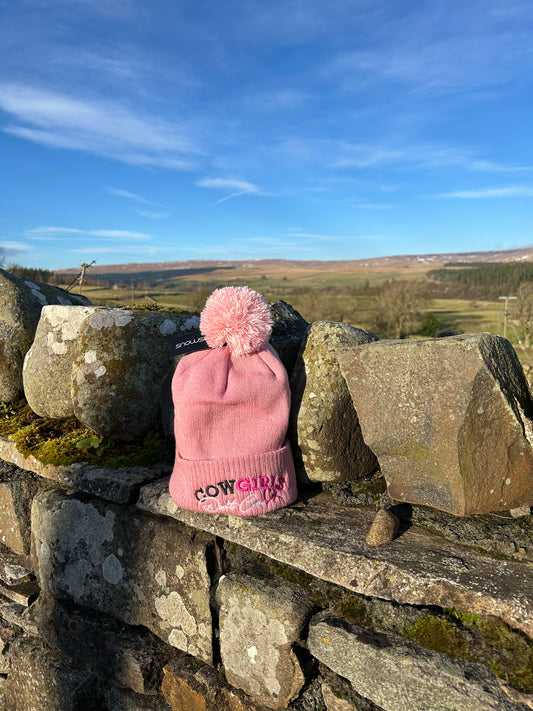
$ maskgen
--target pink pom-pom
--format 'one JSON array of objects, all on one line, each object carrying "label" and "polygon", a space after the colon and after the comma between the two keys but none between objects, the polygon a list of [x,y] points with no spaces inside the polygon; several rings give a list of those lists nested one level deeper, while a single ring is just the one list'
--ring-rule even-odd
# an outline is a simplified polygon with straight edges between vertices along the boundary
[{"label": "pink pom-pom", "polygon": [[257,352],[267,345],[272,328],[272,321],[269,308],[263,297],[248,286],[242,287],[227,287],[215,290],[208,299],[201,314],[200,329],[206,339],[208,345],[212,348],[227,345],[233,355],[240,356]]}]

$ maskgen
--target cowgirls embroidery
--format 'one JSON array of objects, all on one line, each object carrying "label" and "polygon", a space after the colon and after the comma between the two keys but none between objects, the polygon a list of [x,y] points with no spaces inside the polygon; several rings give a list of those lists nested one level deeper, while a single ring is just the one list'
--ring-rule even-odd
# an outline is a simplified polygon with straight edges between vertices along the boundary
[{"label": "cowgirls embroidery", "polygon": [[290,392],[286,370],[268,341],[272,326],[269,307],[261,296],[248,287],[228,287],[214,291],[201,314],[200,329],[210,349],[187,354],[180,360],[172,382],[175,418],[176,458],[168,489],[173,499],[182,508],[210,513],[226,513],[248,516],[266,513],[294,502],[297,496],[296,481],[291,449],[286,437],[290,405]]}]

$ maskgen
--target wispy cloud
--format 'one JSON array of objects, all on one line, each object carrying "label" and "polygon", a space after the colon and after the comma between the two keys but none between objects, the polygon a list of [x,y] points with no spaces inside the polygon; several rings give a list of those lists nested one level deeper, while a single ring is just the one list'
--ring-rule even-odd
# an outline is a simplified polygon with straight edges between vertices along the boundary
[{"label": "wispy cloud", "polygon": [[136,111],[123,104],[105,100],[89,100],[24,85],[0,85],[0,109],[14,117],[16,123],[4,126],[2,130],[11,135],[51,147],[85,151],[98,154],[130,164],[181,170],[192,169],[200,151],[186,126]]},{"label": "wispy cloud", "polygon": [[40,226],[26,231],[25,235],[31,238],[41,239],[48,236],[55,237],[62,235],[76,234],[113,239],[143,241],[153,239],[152,235],[128,230],[111,230],[107,229],[89,230],[76,228],[49,226]]},{"label": "wispy cloud", "polygon": [[533,187],[527,186],[509,186],[511,187],[488,188],[454,191],[440,194],[436,197],[462,199],[473,199],[529,197],[533,197]]},{"label": "wispy cloud", "polygon": [[106,190],[109,194],[136,202],[148,205],[160,207],[168,207],[161,203],[150,200],[143,197],[135,193],[121,189],[115,188],[107,188]]},{"label": "wispy cloud", "polygon": [[137,210],[137,214],[141,216],[146,218],[155,220],[164,219],[170,216],[170,213],[161,211],[159,212],[155,211],[141,210]]},{"label": "wispy cloud", "polygon": [[252,195],[263,196],[267,195],[257,186],[249,182],[236,179],[210,178],[205,178],[194,182],[199,187],[227,191],[234,191],[228,195],[216,201],[216,205],[242,195]]},{"label": "wispy cloud", "polygon": [[144,257],[153,256],[164,251],[155,247],[143,247],[132,245],[124,248],[116,249],[118,248],[89,243],[85,246],[72,248],[68,249],[68,252],[84,254],[115,254],[119,257],[126,254],[139,255]]}]

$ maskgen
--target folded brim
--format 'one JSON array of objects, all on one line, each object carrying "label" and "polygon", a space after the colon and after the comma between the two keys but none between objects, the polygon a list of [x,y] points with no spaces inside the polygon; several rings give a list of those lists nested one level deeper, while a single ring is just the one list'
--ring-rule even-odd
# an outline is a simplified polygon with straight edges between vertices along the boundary
[{"label": "folded brim", "polygon": [[297,490],[293,459],[289,442],[286,440],[282,449],[265,453],[234,458],[192,461],[183,459],[177,454],[173,472],[169,484],[170,495],[177,505],[188,510],[210,513],[220,513],[247,516],[263,514],[293,503],[297,497]]}]

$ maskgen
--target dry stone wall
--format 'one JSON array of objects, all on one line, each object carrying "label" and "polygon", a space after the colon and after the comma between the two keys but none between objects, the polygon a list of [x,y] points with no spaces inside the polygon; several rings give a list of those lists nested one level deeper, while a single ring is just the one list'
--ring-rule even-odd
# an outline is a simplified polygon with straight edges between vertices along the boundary
[{"label": "dry stone wall", "polygon": [[[114,469],[80,463],[53,466],[21,453],[12,441],[0,439],[0,695],[2,711],[165,711],[264,711],[282,709],[301,711],[522,711],[533,708],[533,480],[531,445],[531,395],[511,345],[491,334],[415,342],[380,341],[372,334],[341,324],[315,323],[308,327],[287,304],[275,304],[274,344],[292,374],[293,406],[289,431],[300,470],[298,500],[293,506],[251,519],[179,510],[168,494],[169,465],[154,460],[152,467]],[[96,392],[91,406],[94,422],[117,422],[110,403],[114,387],[119,410],[125,406],[117,384],[145,368],[144,385],[133,398],[152,418],[171,414],[164,390],[172,363],[155,363],[151,374],[141,346],[163,355],[171,334],[192,327],[191,316],[147,315],[62,303],[44,308],[24,374],[28,400],[50,418],[79,407],[80,367],[108,394],[100,415]],[[377,510],[388,525],[373,528]],[[44,382],[37,382],[41,362]],[[98,379],[94,368],[106,369]]]}]

